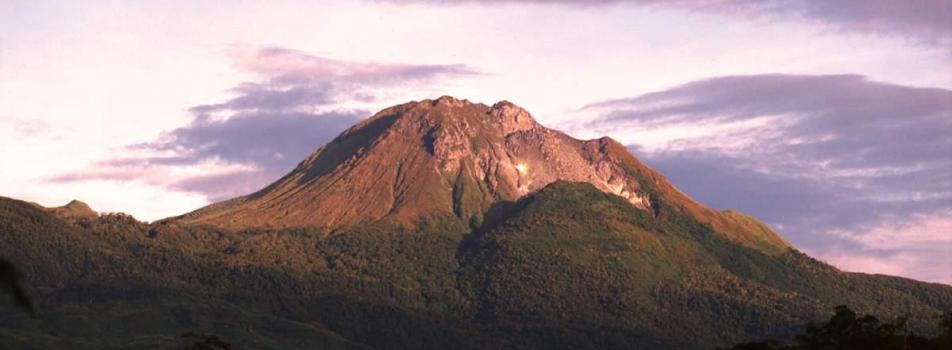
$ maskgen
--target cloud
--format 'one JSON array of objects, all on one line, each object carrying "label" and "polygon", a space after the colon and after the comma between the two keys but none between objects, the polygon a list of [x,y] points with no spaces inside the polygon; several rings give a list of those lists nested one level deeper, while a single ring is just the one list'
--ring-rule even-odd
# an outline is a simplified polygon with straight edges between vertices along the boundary
[{"label": "cloud", "polygon": [[[864,213],[857,216],[849,215],[855,207],[864,204],[851,201],[857,191],[850,189],[844,189],[820,179],[801,178],[763,173],[752,169],[754,160],[702,151],[686,151],[645,153],[635,150],[646,162],[663,173],[682,190],[708,205],[716,208],[733,209],[752,214],[776,227],[782,227],[784,233],[797,233],[797,243],[816,245],[828,244],[832,240],[844,241],[840,237],[821,234],[827,229],[845,227],[864,222],[868,218]],[[831,193],[841,193],[834,202],[830,200]]]},{"label": "cloud", "polygon": [[[86,182],[96,181],[110,183],[137,183],[164,189],[205,194],[211,201],[229,198],[236,194],[246,194],[255,190],[254,185],[264,181],[273,180],[277,175],[255,166],[227,163],[215,160],[208,160],[187,163],[165,162],[161,159],[151,159],[147,156],[137,158],[124,158],[100,161],[85,169],[57,175],[46,179],[49,181],[61,183]],[[199,188],[204,185],[208,188]]]},{"label": "cloud", "polygon": [[879,226],[865,232],[836,231],[836,235],[841,235],[861,243],[865,247],[872,249],[885,250],[901,248],[914,248],[923,247],[944,249],[947,255],[952,252],[952,209],[935,215],[915,217],[912,222],[901,222]]},{"label": "cloud", "polygon": [[10,134],[15,137],[32,137],[50,133],[56,130],[50,123],[41,120],[21,119],[17,118],[0,116],[0,127],[11,132]]},{"label": "cloud", "polygon": [[843,231],[834,231],[834,234],[848,238],[858,244],[861,252],[839,251],[835,250],[822,253],[825,259],[845,270],[883,273],[908,276],[952,285],[952,271],[947,267],[952,265],[952,210],[934,215],[918,216],[898,224],[887,224],[864,231],[857,232]]},{"label": "cloud", "polygon": [[952,141],[947,135],[952,134],[952,90],[910,87],[871,81],[856,75],[829,75],[815,76],[771,74],[714,78],[632,98],[602,102],[585,107],[602,115],[591,127],[610,132],[603,126],[656,129],[700,125],[711,131],[717,130],[716,125],[754,125],[684,138],[676,138],[652,146],[666,151],[701,150],[758,160],[750,165],[763,172],[782,173],[788,177],[822,178],[826,181],[850,183],[860,187],[873,200],[886,202],[952,196],[952,175],[947,171],[952,165],[952,159],[947,157]]},{"label": "cloud", "polygon": [[387,64],[371,62],[349,62],[311,55],[300,51],[276,47],[270,47],[257,50],[249,50],[238,48],[231,51],[232,58],[240,68],[266,76],[277,81],[291,82],[312,81],[343,82],[369,84],[388,84],[412,81],[423,81],[442,76],[467,75],[476,75],[481,74],[476,68],[460,64],[440,65]]},{"label": "cloud", "polygon": [[[822,259],[831,264],[845,271],[892,275],[894,276],[903,275],[909,275],[910,266],[918,265],[920,262],[918,258],[909,254],[897,254],[886,256],[870,256],[866,254],[859,254],[849,251],[836,251],[826,253],[829,257]],[[935,281],[952,284],[949,279],[931,279]]]},{"label": "cloud", "polygon": [[188,125],[168,132],[160,140],[134,146],[149,150],[171,153],[171,156],[159,156],[147,158],[151,163],[166,164],[192,164],[202,160],[215,159],[228,163],[253,165],[264,170],[275,171],[279,174],[286,172],[318,147],[330,140],[345,129],[369,114],[366,110],[349,112],[306,113],[244,112],[226,119],[218,120],[206,117],[198,117]]},{"label": "cloud", "polygon": [[885,0],[852,0],[830,1],[795,0],[734,0],[700,1],[683,0],[677,1],[645,0],[640,2],[660,6],[676,6],[693,10],[726,14],[738,14],[749,17],[788,18],[813,22],[845,31],[904,36],[921,42],[939,45],[949,44],[952,40],[952,4],[945,0],[899,1]]},{"label": "cloud", "polygon": [[349,62],[311,55],[298,51],[284,48],[271,47],[255,50],[234,48],[228,53],[237,68],[261,76],[263,81],[241,83],[230,90],[237,95],[222,103],[203,105],[192,107],[191,111],[200,115],[205,115],[222,112],[255,111],[284,112],[308,112],[320,107],[349,101],[372,102],[383,89],[412,86],[433,82],[442,79],[481,75],[477,69],[464,65],[432,65],[386,64],[370,62]]},{"label": "cloud", "polygon": [[818,24],[842,31],[902,36],[922,43],[944,46],[952,43],[952,3],[945,0],[899,1],[887,0],[851,0],[829,1],[799,0],[476,0],[454,1],[432,0],[386,0],[387,2],[406,3],[452,4],[465,3],[499,4],[508,3],[553,4],[590,7],[620,4],[633,4],[657,8],[667,8],[747,18],[757,18],[799,20]]},{"label": "cloud", "polygon": [[[854,253],[850,261],[888,260],[930,245],[949,246],[952,242],[903,239],[879,247],[862,243],[890,232],[909,236],[914,233],[901,227],[920,227],[922,237],[949,234],[936,225],[920,225],[921,218],[952,213],[952,112],[952,90],[914,87],[871,81],[859,75],[787,75],[771,74],[712,78],[630,98],[599,102],[582,109],[600,117],[575,127],[590,129],[589,133],[608,134],[632,145],[633,151],[668,176],[680,188],[713,207],[739,209],[766,220],[802,248],[825,257],[833,257],[845,250]],[[928,279],[936,276],[913,266],[904,266],[913,275]]]},{"label": "cloud", "polygon": [[192,176],[176,182],[172,185],[172,189],[181,191],[203,193],[209,201],[216,202],[249,194],[261,189],[263,185],[271,182],[283,174],[272,171],[256,169],[242,169],[244,170],[226,171],[219,171],[213,174]]},{"label": "cloud", "polygon": [[352,62],[311,55],[290,49],[270,47],[259,49],[234,48],[228,53],[237,68],[257,76],[256,80],[239,83],[229,91],[234,95],[223,102],[193,106],[188,110],[194,117],[189,124],[164,133],[156,140],[129,146],[125,151],[133,154],[114,159],[104,160],[85,170],[54,176],[50,180],[60,182],[93,181],[141,181],[175,190],[204,194],[211,202],[254,192],[289,171],[309,154],[370,113],[367,109],[347,107],[347,104],[372,102],[389,89],[417,88],[449,79],[479,75],[476,69],[462,65],[425,65]]}]

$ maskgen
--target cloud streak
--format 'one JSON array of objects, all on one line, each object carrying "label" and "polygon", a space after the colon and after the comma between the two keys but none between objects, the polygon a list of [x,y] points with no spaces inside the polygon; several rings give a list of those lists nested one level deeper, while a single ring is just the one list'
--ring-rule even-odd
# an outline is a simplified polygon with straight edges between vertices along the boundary
[{"label": "cloud streak", "polygon": [[383,0],[395,3],[408,3],[449,4],[469,3],[493,5],[511,3],[521,3],[545,5],[562,5],[592,7],[621,4],[632,4],[653,8],[674,9],[754,19],[762,18],[771,19],[794,20],[817,24],[841,31],[865,33],[879,35],[897,35],[922,43],[939,46],[952,45],[952,3],[944,0],[903,1],[881,0],[851,0],[829,1],[795,0],[473,0],[455,1],[433,0]]},{"label": "cloud streak", "polygon": [[[311,55],[290,49],[271,47],[251,50],[243,48],[232,49],[229,54],[237,68],[258,76],[257,80],[240,83],[231,89],[232,97],[222,102],[194,106],[188,109],[194,118],[189,124],[164,133],[159,139],[127,147],[136,155],[100,162],[90,169],[52,177],[52,181],[69,182],[98,180],[113,181],[143,181],[177,191],[202,193],[212,202],[252,192],[283,175],[309,154],[347,128],[370,114],[368,110],[344,107],[349,103],[364,103],[376,100],[379,95],[391,87],[404,89],[440,83],[444,80],[479,75],[476,69],[462,65],[425,65],[352,62]],[[207,170],[196,173],[181,169],[199,168]]]},{"label": "cloud streak", "polygon": [[[670,177],[681,188],[712,206],[747,211],[778,227],[796,243],[825,257],[838,257],[837,249],[857,253],[849,261],[887,260],[920,248],[920,256],[952,264],[952,258],[945,250],[925,249],[930,245],[949,246],[947,241],[911,240],[913,233],[902,227],[918,227],[917,238],[952,234],[940,225],[923,221],[952,212],[952,103],[952,90],[912,87],[872,81],[857,75],[765,75],[721,77],[698,81],[636,97],[600,102],[582,109],[600,116],[585,126],[595,133],[607,133],[633,145],[633,150]],[[910,245],[870,245],[873,236],[882,237],[885,232],[910,235]],[[927,271],[925,262],[918,266],[905,266],[915,276],[928,279],[947,278]],[[649,137],[655,130],[700,130],[654,140]]]},{"label": "cloud streak", "polygon": [[[952,285],[952,271],[948,268],[952,255],[952,210],[933,215],[916,217],[908,222],[896,224],[888,224],[865,231],[857,232],[842,231],[833,233],[843,236],[859,245],[862,249],[860,253],[848,251],[833,251],[826,254],[831,262],[847,270],[883,273],[896,275],[919,276]],[[876,254],[863,254],[866,252],[875,252]]]},{"label": "cloud streak", "polygon": [[441,65],[387,64],[371,62],[352,62],[311,55],[299,51],[277,47],[269,47],[256,50],[237,48],[230,51],[229,55],[237,68],[261,76],[261,81],[245,82],[230,89],[236,96],[222,103],[195,106],[190,110],[200,116],[222,112],[242,112],[267,111],[276,113],[287,112],[309,112],[321,107],[350,101],[367,102],[373,101],[382,89],[416,86],[447,79],[481,75],[477,69],[461,64]]},{"label": "cloud streak", "polygon": [[355,112],[299,113],[247,112],[220,120],[200,116],[188,125],[168,132],[160,140],[134,146],[138,148],[172,154],[168,156],[158,156],[147,159],[152,163],[173,165],[180,164],[191,164],[204,160],[216,159],[227,163],[252,165],[259,168],[280,173],[288,170],[318,147],[367,115],[366,111]]}]

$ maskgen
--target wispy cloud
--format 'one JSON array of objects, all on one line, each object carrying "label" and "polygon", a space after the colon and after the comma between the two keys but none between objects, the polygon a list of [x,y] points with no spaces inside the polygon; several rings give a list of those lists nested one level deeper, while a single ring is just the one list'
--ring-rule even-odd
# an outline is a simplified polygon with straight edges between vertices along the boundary
[{"label": "wispy cloud", "polygon": [[247,111],[222,120],[201,115],[188,125],[168,132],[159,140],[137,145],[133,147],[163,154],[147,158],[150,163],[166,165],[186,165],[208,160],[217,160],[232,164],[246,164],[278,176],[345,129],[370,113],[365,111],[313,113],[293,112]]},{"label": "wispy cloud", "polygon": [[[67,182],[98,180],[109,181],[144,181],[178,191],[199,192],[214,201],[249,193],[280,177],[309,154],[348,127],[371,113],[367,110],[345,107],[352,102],[363,103],[374,100],[387,88],[409,88],[440,84],[444,80],[480,74],[476,69],[462,65],[425,65],[352,62],[312,55],[289,49],[272,47],[259,49],[235,48],[228,53],[238,69],[257,75],[258,79],[241,83],[231,89],[233,97],[221,102],[194,106],[189,109],[194,118],[189,124],[165,133],[157,140],[129,146],[127,150],[135,155],[102,161],[89,169],[51,177],[52,181]],[[197,172],[182,169],[204,169]]]},{"label": "wispy cloud", "polygon": [[[922,225],[920,220],[952,211],[952,121],[952,90],[912,87],[872,81],[858,75],[783,75],[772,74],[712,78],[630,98],[599,102],[583,109],[600,117],[584,126],[596,133],[606,133],[633,145],[633,150],[670,177],[680,187],[710,205],[747,211],[778,227],[796,243],[823,256],[835,249],[849,249],[865,258],[882,259],[909,251],[914,247],[895,245],[893,250],[857,244],[858,240],[871,239],[869,235],[889,229],[898,234],[912,234],[897,228],[903,225],[921,228],[936,236],[937,225]],[[695,130],[695,132],[669,132],[666,137],[650,137],[655,130]],[[937,242],[909,243],[921,248]],[[936,256],[952,265],[952,256]],[[911,271],[912,276],[935,278]]]},{"label": "wispy cloud", "polygon": [[236,48],[231,51],[231,55],[236,65],[245,70],[257,73],[276,81],[289,83],[309,81],[323,81],[333,83],[356,83],[376,85],[412,82],[420,82],[440,77],[481,74],[479,70],[469,66],[460,64],[432,65],[403,64],[368,62],[351,62],[321,57],[290,49],[277,47],[271,47],[254,50]]},{"label": "wispy cloud", "polygon": [[5,129],[12,131],[12,135],[19,137],[32,137],[41,134],[48,133],[56,129],[49,123],[41,120],[31,120],[0,116],[0,125]]},{"label": "wispy cloud", "polygon": [[838,250],[828,251],[823,254],[827,260],[846,270],[882,273],[897,275],[915,276],[952,285],[952,271],[948,267],[952,262],[952,210],[928,216],[915,216],[893,224],[888,223],[865,231],[834,231],[833,233],[846,238],[857,244],[859,248],[852,251]]},{"label": "wispy cloud", "polygon": [[367,102],[374,101],[383,89],[396,87],[407,88],[451,78],[481,75],[477,69],[461,64],[442,65],[387,64],[372,62],[350,62],[312,55],[291,49],[272,47],[254,50],[240,47],[229,50],[229,55],[238,69],[258,75],[262,80],[242,83],[230,89],[236,96],[222,103],[194,106],[191,111],[201,116],[223,112],[269,112],[274,113],[297,112],[312,112],[316,109],[352,101]]},{"label": "wispy cloud", "polygon": [[922,43],[940,46],[952,44],[952,3],[945,0],[899,1],[887,0],[851,0],[829,1],[797,0],[469,0],[457,1],[435,0],[383,0],[395,3],[421,3],[450,5],[464,3],[488,4],[523,3],[546,5],[562,5],[592,7],[621,4],[631,4],[664,9],[679,9],[694,12],[712,13],[749,19],[766,19],[793,20],[814,23],[840,31],[865,33],[879,35],[897,35]]}]

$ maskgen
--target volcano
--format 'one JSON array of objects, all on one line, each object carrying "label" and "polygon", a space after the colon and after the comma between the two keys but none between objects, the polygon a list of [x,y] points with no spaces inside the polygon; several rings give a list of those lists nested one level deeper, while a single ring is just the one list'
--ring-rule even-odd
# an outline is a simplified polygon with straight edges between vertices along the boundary
[{"label": "volcano", "polygon": [[828,318],[838,304],[885,319],[907,316],[909,328],[928,335],[944,311],[952,310],[952,287],[889,276],[844,272],[803,254],[766,225],[742,213],[710,209],[690,198],[612,139],[580,140],[540,125],[527,111],[507,101],[488,105],[447,97],[392,106],[357,124],[309,156],[287,175],[257,192],[153,223],[145,223],[123,214],[100,214],[78,201],[54,209],[0,197],[0,255],[19,267],[38,304],[39,320],[0,304],[0,348],[73,349],[173,348],[182,334],[211,334],[244,348],[311,349],[317,348],[600,349],[706,349],[765,338],[790,339],[805,323]]},{"label": "volcano", "polygon": [[348,130],[312,154],[286,176],[257,193],[205,207],[177,219],[185,224],[208,224],[231,229],[258,227],[320,227],[332,232],[382,222],[412,227],[427,219],[454,218],[478,227],[494,205],[514,202],[557,181],[589,184],[603,192],[621,197],[634,207],[656,215],[662,202],[673,205],[717,229],[720,233],[738,242],[765,249],[783,250],[790,246],[780,236],[747,217],[733,212],[717,212],[706,208],[679,191],[660,174],[637,160],[624,146],[608,137],[583,141],[541,125],[525,110],[505,100],[489,106],[445,96],[438,99],[413,102],[385,109]]}]

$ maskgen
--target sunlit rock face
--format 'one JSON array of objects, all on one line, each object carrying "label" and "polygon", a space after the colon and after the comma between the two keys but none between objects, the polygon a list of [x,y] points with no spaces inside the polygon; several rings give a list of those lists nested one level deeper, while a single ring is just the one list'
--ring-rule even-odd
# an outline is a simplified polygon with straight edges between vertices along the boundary
[{"label": "sunlit rock face", "polygon": [[[481,117],[478,113],[470,118],[457,118],[441,121],[435,139],[435,156],[446,176],[469,176],[486,184],[494,194],[515,194],[515,198],[508,196],[502,199],[512,200],[537,190],[557,180],[590,183],[603,191],[621,196],[637,207],[645,209],[650,208],[650,203],[638,192],[639,184],[607,155],[604,145],[612,141],[606,138],[598,140],[582,141],[574,139],[562,133],[542,126],[525,110],[509,102],[499,102],[486,110]],[[462,109],[473,108],[482,111],[485,107],[445,97],[437,100],[437,106],[442,103]],[[470,174],[453,174],[461,168],[469,169]],[[468,114],[459,110],[459,115]]]},{"label": "sunlit rock face", "polygon": [[494,203],[515,201],[555,181],[588,182],[602,191],[620,196],[638,208],[650,210],[651,204],[640,190],[638,181],[623,168],[618,158],[630,154],[617,155],[620,145],[607,138],[585,141],[577,140],[562,133],[542,126],[524,109],[505,101],[489,106],[449,97],[393,106],[356,125],[306,159],[288,175],[255,194],[212,205],[181,217],[181,221],[206,223],[233,228],[264,226],[317,226],[335,230],[382,220],[410,223],[432,216],[453,215],[465,220],[480,219]]}]

